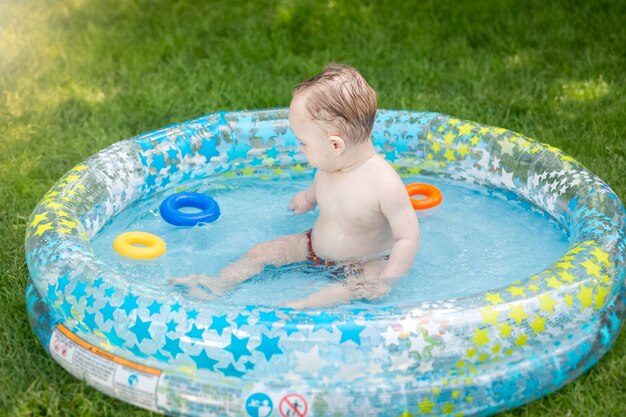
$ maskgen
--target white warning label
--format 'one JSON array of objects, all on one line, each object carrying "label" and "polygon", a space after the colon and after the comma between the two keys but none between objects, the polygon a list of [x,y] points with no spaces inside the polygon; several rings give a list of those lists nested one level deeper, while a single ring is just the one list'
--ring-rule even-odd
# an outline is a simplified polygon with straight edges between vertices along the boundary
[{"label": "white warning label", "polygon": [[50,341],[50,352],[54,359],[58,362],[69,372],[78,378],[82,379],[101,391],[125,401],[150,410],[158,411],[156,404],[156,393],[161,371],[157,369],[138,364],[102,350],[81,339],[60,324],[52,334]]}]

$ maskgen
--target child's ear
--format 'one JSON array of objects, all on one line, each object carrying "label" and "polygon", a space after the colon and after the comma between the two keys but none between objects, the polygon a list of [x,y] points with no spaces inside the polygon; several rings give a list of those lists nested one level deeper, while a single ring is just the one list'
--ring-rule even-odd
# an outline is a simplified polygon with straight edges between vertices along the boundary
[{"label": "child's ear", "polygon": [[333,135],[328,138],[329,141],[332,147],[335,156],[339,156],[340,155],[344,152],[346,148],[346,144],[345,142],[341,137]]}]

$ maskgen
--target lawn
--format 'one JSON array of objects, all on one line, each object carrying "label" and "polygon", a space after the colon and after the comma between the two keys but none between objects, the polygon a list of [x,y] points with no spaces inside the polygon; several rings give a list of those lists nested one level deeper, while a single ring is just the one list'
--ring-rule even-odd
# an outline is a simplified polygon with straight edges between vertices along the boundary
[{"label": "lawn", "polygon": [[[77,163],[118,140],[214,111],[288,106],[293,85],[334,61],[356,65],[378,91],[380,108],[429,110],[514,130],[560,148],[605,180],[623,200],[626,196],[626,1],[381,1],[309,0],[217,1],[3,0],[0,4],[0,327],[0,415],[21,416],[137,416],[150,414],[106,396],[71,377],[47,355],[28,325],[24,295],[28,275],[23,244],[27,219],[38,201],[59,177]],[[626,414],[626,335],[623,331],[615,346],[591,371],[554,394],[501,416],[622,416]]]}]

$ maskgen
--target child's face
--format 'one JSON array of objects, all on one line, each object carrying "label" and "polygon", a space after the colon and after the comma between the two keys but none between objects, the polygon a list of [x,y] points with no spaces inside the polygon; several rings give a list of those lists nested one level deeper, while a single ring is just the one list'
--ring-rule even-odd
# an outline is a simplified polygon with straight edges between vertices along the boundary
[{"label": "child's face", "polygon": [[328,135],[317,123],[308,116],[305,108],[306,98],[305,94],[300,94],[293,97],[290,107],[289,114],[290,127],[300,142],[302,151],[311,165],[316,168],[330,171],[334,168],[333,164],[336,154],[333,144]]}]

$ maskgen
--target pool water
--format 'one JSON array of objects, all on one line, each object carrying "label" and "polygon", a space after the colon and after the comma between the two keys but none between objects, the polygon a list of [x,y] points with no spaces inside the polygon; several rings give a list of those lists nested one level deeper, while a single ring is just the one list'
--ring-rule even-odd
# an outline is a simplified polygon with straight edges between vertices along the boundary
[{"label": "pool water", "polygon": [[[367,304],[409,306],[426,301],[461,297],[499,288],[543,270],[567,251],[568,243],[563,230],[552,220],[498,191],[433,177],[415,177],[403,179],[405,183],[424,182],[437,186],[443,192],[444,202],[434,209],[416,212],[420,222],[421,247],[409,274],[397,282],[389,295],[378,301],[354,301],[353,307]],[[184,190],[204,193],[214,198],[220,206],[221,216],[216,222],[192,227],[175,227],[163,221],[159,213],[159,205],[169,195],[158,194],[136,203],[111,220],[91,241],[95,253],[128,279],[164,291],[186,291],[181,287],[171,287],[166,278],[198,273],[213,276],[256,244],[287,234],[302,232],[312,227],[317,215],[317,210],[304,214],[294,214],[286,208],[293,196],[310,185],[311,176],[266,180],[249,177],[239,178],[218,178],[187,184]],[[269,267],[217,301],[200,302],[276,306],[291,300],[301,299],[337,279],[328,269],[301,263],[277,268]],[[143,231],[155,234],[165,240],[168,250],[162,257],[149,261],[135,261],[117,254],[112,247],[114,238],[126,231]]]}]

